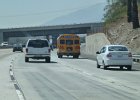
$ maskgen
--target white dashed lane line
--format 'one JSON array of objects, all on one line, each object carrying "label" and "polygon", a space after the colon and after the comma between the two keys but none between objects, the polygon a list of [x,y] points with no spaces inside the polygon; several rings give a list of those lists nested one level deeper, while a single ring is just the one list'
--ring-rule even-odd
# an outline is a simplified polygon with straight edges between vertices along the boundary
[{"label": "white dashed lane line", "polygon": [[25,96],[24,98],[22,91],[21,93],[21,90],[17,84],[14,84],[14,86],[16,90],[16,92],[19,98],[19,100],[25,100]]},{"label": "white dashed lane line", "polygon": [[13,68],[13,64],[14,60],[12,60],[10,65],[9,74],[10,72],[10,77],[12,81],[14,84],[15,90],[16,88],[16,92],[19,98],[19,100],[26,100],[26,99],[17,81],[14,75]]}]

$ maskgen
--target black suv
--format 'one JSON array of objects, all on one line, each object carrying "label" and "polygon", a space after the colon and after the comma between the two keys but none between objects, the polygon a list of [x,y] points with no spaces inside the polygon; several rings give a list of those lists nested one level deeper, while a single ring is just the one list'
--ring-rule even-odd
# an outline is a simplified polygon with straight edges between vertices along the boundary
[{"label": "black suv", "polygon": [[18,51],[24,52],[23,51],[23,49],[22,44],[14,44],[13,47],[13,52]]}]

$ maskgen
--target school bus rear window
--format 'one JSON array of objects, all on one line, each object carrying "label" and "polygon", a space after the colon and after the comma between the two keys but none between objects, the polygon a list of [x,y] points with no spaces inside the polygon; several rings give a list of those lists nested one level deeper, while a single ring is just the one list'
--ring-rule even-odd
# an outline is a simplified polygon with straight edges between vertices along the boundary
[{"label": "school bus rear window", "polygon": [[65,40],[60,40],[60,44],[65,44]]},{"label": "school bus rear window", "polygon": [[66,44],[69,45],[73,45],[73,40],[66,40]]},{"label": "school bus rear window", "polygon": [[74,43],[75,44],[79,44],[79,40],[75,40]]}]

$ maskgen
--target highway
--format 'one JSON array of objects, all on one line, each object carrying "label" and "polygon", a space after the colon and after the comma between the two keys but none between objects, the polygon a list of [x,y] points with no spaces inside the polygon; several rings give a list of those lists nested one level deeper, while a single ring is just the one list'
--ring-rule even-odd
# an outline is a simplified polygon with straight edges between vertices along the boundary
[{"label": "highway", "polygon": [[87,59],[85,58],[74,59],[70,57],[69,58],[65,57],[61,59],[57,58],[56,51],[53,51],[51,55],[51,63],[45,63],[44,60],[30,60],[29,64],[24,62],[24,53],[15,53],[12,55],[13,63],[13,68],[16,80],[17,80],[19,85],[23,92],[26,99],[27,100],[139,100],[140,96],[140,78],[139,80],[140,74],[140,65],[138,64],[134,64],[133,69],[132,71],[122,70],[118,68],[110,68],[109,70],[99,69],[96,68],[96,61]]}]

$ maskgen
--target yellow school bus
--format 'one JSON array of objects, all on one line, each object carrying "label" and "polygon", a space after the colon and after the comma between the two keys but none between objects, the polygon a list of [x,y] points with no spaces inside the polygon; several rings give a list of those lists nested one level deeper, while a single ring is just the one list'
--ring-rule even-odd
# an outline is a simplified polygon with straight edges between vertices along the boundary
[{"label": "yellow school bus", "polygon": [[63,56],[64,55],[69,56],[73,56],[73,58],[79,58],[80,52],[80,37],[74,34],[62,34],[64,35],[60,35],[57,39],[57,47],[58,51],[57,52],[58,58],[62,58]]}]

